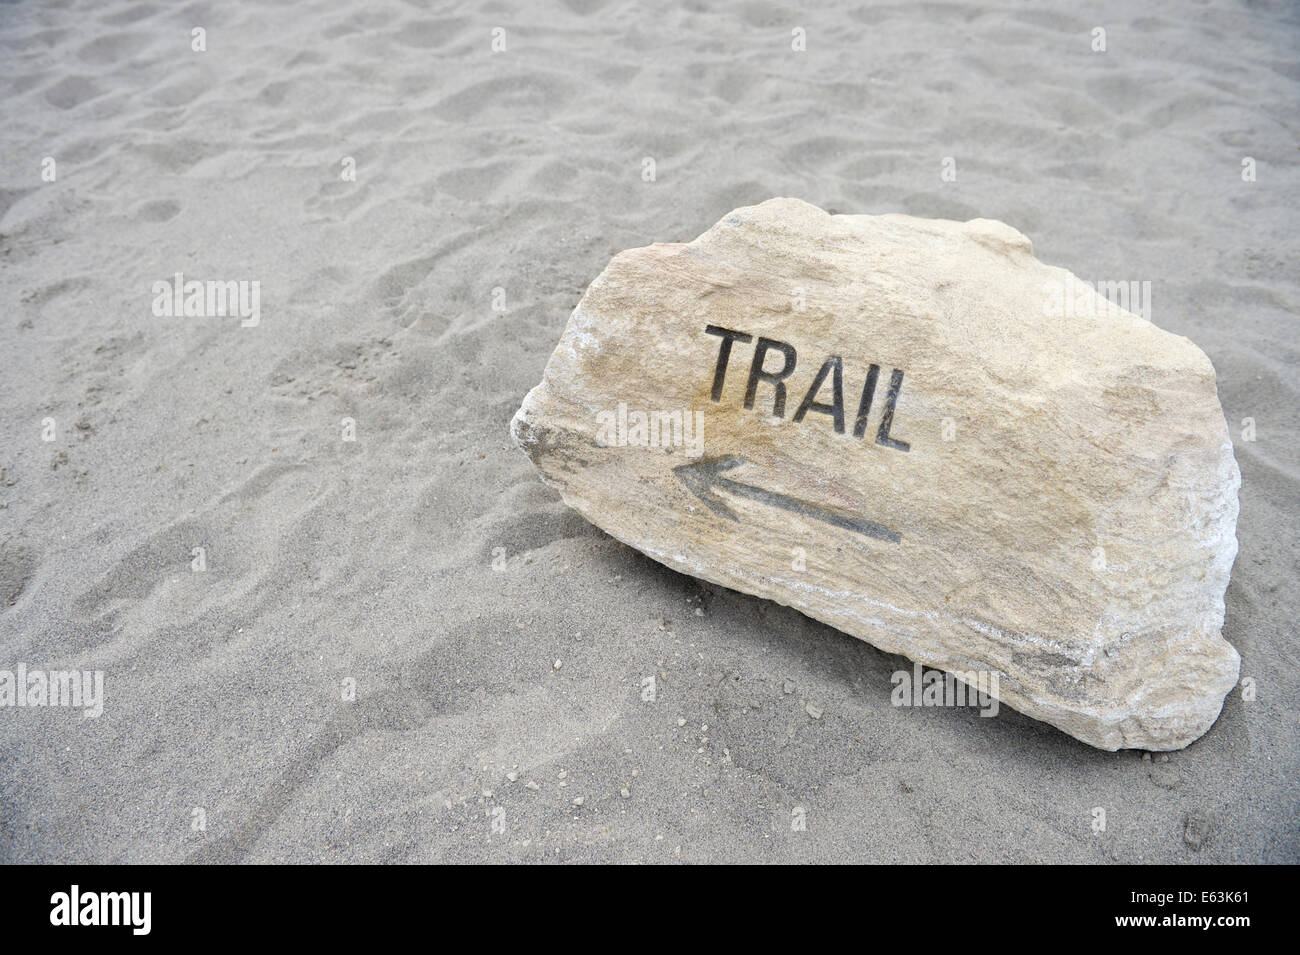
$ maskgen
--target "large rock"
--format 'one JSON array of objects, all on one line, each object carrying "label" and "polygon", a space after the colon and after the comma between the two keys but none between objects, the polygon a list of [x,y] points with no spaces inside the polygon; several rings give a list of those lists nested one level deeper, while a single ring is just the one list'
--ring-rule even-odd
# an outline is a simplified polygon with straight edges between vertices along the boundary
[{"label": "large rock", "polygon": [[997,221],[952,222],[900,216],[831,215],[798,200],[776,199],[731,213],[692,243],[654,245],[618,254],[585,292],[544,372],[512,422],[512,435],[564,501],[606,532],[678,571],[785,604],[893,653],[950,673],[994,675],[999,700],[1099,748],[1178,749],[1207,732],[1238,676],[1239,655],[1221,636],[1225,592],[1236,551],[1239,476],[1209,360],[1193,343],[1115,306],[1064,270],[1038,263],[1025,236]]}]

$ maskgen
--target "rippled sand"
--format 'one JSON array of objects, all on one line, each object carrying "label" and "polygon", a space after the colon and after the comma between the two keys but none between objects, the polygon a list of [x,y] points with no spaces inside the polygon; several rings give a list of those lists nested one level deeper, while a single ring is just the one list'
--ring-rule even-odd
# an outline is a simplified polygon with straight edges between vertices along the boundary
[{"label": "rippled sand", "polygon": [[[0,8],[0,667],[103,670],[105,713],[95,720],[64,710],[0,709],[0,861],[1283,861],[1300,862],[1295,528],[1300,499],[1297,369],[1300,19],[1290,3],[930,4],[722,4],[361,2],[177,4],[100,0]],[[1155,323],[1192,339],[1212,357],[1244,481],[1226,629],[1258,696],[1230,695],[1215,729],[1167,762],[1098,752],[1020,714],[891,708],[890,673],[909,665],[795,612],[678,576],[610,539],[567,510],[508,441],[508,420],[540,373],[581,290],[621,248],[693,238],[729,210],[780,194],[836,211],[1002,219],[1032,237],[1038,257],[1090,279],[1151,281]],[[180,272],[188,278],[260,281],[260,320],[155,317],[152,284]],[[641,701],[641,679],[654,674],[658,700]],[[1092,832],[1094,806],[1107,809],[1107,831]]]}]

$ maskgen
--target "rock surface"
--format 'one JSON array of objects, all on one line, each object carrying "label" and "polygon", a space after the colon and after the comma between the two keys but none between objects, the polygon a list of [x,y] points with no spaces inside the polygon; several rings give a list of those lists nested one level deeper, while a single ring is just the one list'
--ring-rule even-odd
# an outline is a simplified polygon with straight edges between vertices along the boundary
[{"label": "rock surface", "polygon": [[1236,552],[1239,475],[1209,360],[1194,344],[1116,306],[1065,271],[1038,263],[1025,236],[995,220],[956,222],[900,216],[831,215],[798,200],[776,199],[731,213],[693,242],[633,249],[617,255],[583,295],[544,373],[512,421],[512,435],[564,501],[608,533],[678,571],[785,604],[886,650],[950,673],[992,675],[998,700],[1102,749],[1178,750],[1207,732],[1238,676],[1239,655],[1221,636],[1225,591]]}]

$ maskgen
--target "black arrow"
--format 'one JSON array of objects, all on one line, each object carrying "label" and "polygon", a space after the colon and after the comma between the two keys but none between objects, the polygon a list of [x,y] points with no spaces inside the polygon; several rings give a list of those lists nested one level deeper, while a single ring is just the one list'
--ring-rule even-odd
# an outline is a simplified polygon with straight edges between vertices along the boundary
[{"label": "black arrow", "polygon": [[713,492],[722,490],[874,538],[895,543],[900,542],[901,536],[880,524],[839,510],[817,506],[795,498],[759,487],[738,482],[722,476],[722,472],[736,468],[748,462],[740,457],[728,455],[703,460],[675,467],[674,472],[685,485],[712,511],[722,517],[735,521],[740,518]]}]

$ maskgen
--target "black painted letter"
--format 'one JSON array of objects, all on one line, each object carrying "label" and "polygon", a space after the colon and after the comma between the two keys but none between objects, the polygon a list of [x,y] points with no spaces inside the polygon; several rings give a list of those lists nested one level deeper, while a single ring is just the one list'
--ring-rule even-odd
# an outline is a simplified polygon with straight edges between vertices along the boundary
[{"label": "black painted letter", "polygon": [[[844,434],[844,414],[842,380],[842,359],[838,356],[831,356],[822,366],[793,418],[794,423],[800,422],[809,410],[815,411],[832,415],[835,433]],[[832,373],[833,400],[831,404],[819,403],[815,399],[826,378],[828,373]]]},{"label": "black painted letter", "polygon": [[[783,417],[786,393],[783,380],[793,373],[797,358],[795,349],[791,345],[761,336],[757,341],[749,375],[744,403],[746,410],[754,407],[757,386],[760,379],[773,385],[774,391],[773,416]],[[768,372],[763,369],[764,358],[769,349],[779,350],[785,358],[782,369],[778,372]]]},{"label": "black painted letter", "polygon": [[861,397],[853,434],[855,438],[862,438],[867,428],[867,422],[871,407],[879,371],[879,366],[872,363],[869,367]]},{"label": "black painted letter", "polygon": [[891,438],[889,434],[896,403],[901,389],[903,378],[903,372],[898,369],[893,369],[886,398],[884,410],[877,436],[876,443],[886,447],[892,448],[906,452],[910,450],[910,445],[906,442]]},{"label": "black painted letter", "polygon": [[752,336],[746,333],[731,330],[713,325],[708,325],[705,330],[706,334],[721,336],[721,340],[711,395],[713,402],[719,402],[721,398],[726,371],[730,356],[733,341],[740,341],[746,343],[752,340]]}]

